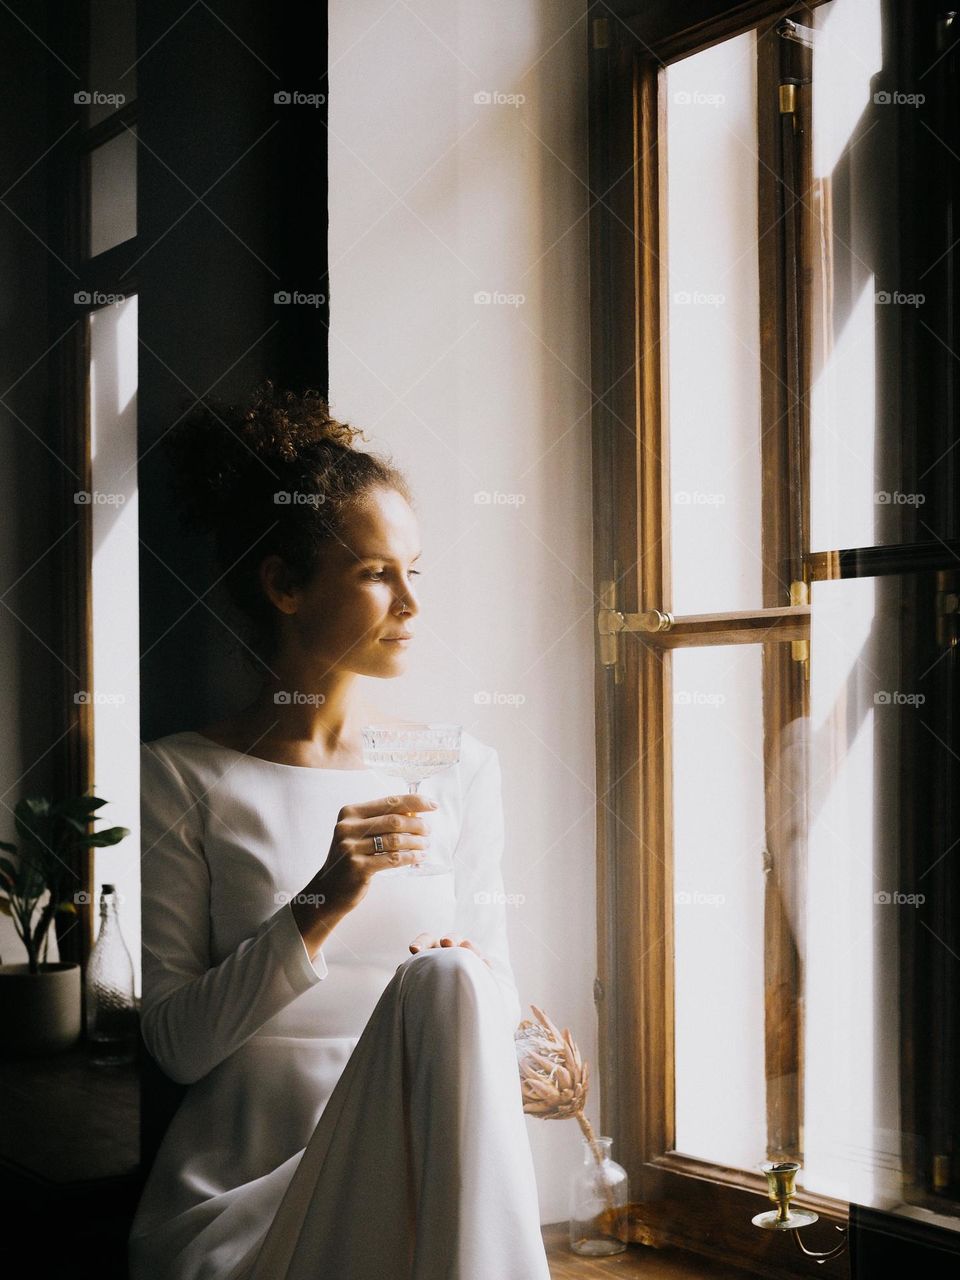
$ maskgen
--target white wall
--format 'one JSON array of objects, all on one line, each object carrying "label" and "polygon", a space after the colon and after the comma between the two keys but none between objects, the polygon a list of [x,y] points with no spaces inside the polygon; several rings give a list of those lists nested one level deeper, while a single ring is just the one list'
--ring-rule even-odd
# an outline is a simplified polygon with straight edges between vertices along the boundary
[{"label": "white wall", "polygon": [[[580,0],[493,0],[480,6],[437,0],[339,0],[330,5],[330,396],[334,413],[368,432],[366,446],[391,454],[415,486],[424,548],[419,635],[404,678],[368,692],[396,713],[455,720],[501,752],[506,820],[505,889],[524,900],[508,909],[511,949],[523,1004],[534,1002],[574,1033],[585,1056],[595,1065],[595,873],[594,653],[589,392],[586,81],[586,22]],[[527,1118],[545,1223],[566,1219],[566,1180],[580,1153],[577,1124]],[[476,294],[522,295],[523,300],[476,302]],[[597,1121],[599,1097],[594,1093],[586,1110]]]}]

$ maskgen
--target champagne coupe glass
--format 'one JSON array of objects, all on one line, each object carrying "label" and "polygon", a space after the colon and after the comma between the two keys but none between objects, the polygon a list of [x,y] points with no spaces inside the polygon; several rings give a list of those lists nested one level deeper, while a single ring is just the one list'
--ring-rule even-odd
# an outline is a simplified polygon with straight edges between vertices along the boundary
[{"label": "champagne coupe glass", "polygon": [[[368,768],[401,778],[412,793],[418,793],[421,782],[443,769],[457,763],[460,758],[462,725],[445,722],[403,722],[399,724],[372,724],[361,727],[363,759]],[[438,860],[434,850],[424,850],[424,859],[420,864],[393,868],[378,874],[441,874],[452,869]]]}]

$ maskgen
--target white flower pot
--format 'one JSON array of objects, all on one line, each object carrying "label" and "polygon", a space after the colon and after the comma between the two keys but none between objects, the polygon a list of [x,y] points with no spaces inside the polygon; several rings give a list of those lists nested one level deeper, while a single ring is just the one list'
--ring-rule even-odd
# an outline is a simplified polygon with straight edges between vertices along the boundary
[{"label": "white flower pot", "polygon": [[40,965],[37,973],[31,974],[27,963],[0,965],[0,1052],[4,1057],[37,1056],[69,1049],[79,1041],[81,1033],[81,966],[75,962],[48,962]]}]

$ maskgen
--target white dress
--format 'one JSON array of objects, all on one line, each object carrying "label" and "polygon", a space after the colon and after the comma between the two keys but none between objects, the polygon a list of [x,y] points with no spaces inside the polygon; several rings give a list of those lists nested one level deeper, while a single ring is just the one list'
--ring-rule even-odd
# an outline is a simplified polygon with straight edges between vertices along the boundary
[{"label": "white dress", "polygon": [[[441,805],[429,817],[431,854],[445,856],[453,872],[425,876],[390,870],[373,875],[366,897],[333,930],[312,962],[289,905],[324,863],[341,806],[402,791],[399,781],[371,770],[334,770],[282,764],[244,755],[189,730],[144,744],[141,755],[142,1035],[164,1073],[189,1087],[165,1134],[138,1203],[127,1246],[132,1280],[549,1280],[513,1041],[521,1011],[508,953],[501,861],[504,832],[498,752],[464,732],[460,762],[421,785]],[[420,931],[470,938],[491,966],[462,947],[431,949],[412,956],[407,946]]]}]

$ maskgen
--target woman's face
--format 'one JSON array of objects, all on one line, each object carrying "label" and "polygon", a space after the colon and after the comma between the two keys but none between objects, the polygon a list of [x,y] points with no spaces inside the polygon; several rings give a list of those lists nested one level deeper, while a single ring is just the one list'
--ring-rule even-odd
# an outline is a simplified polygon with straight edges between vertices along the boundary
[{"label": "woman's face", "polygon": [[398,643],[393,637],[414,634],[419,605],[414,587],[419,570],[415,567],[421,551],[416,517],[406,499],[396,490],[378,487],[369,492],[364,506],[351,512],[338,540],[328,545],[311,583],[292,594],[298,606],[287,617],[295,649],[327,669],[336,667],[366,676],[389,677],[402,673],[412,641]]}]

